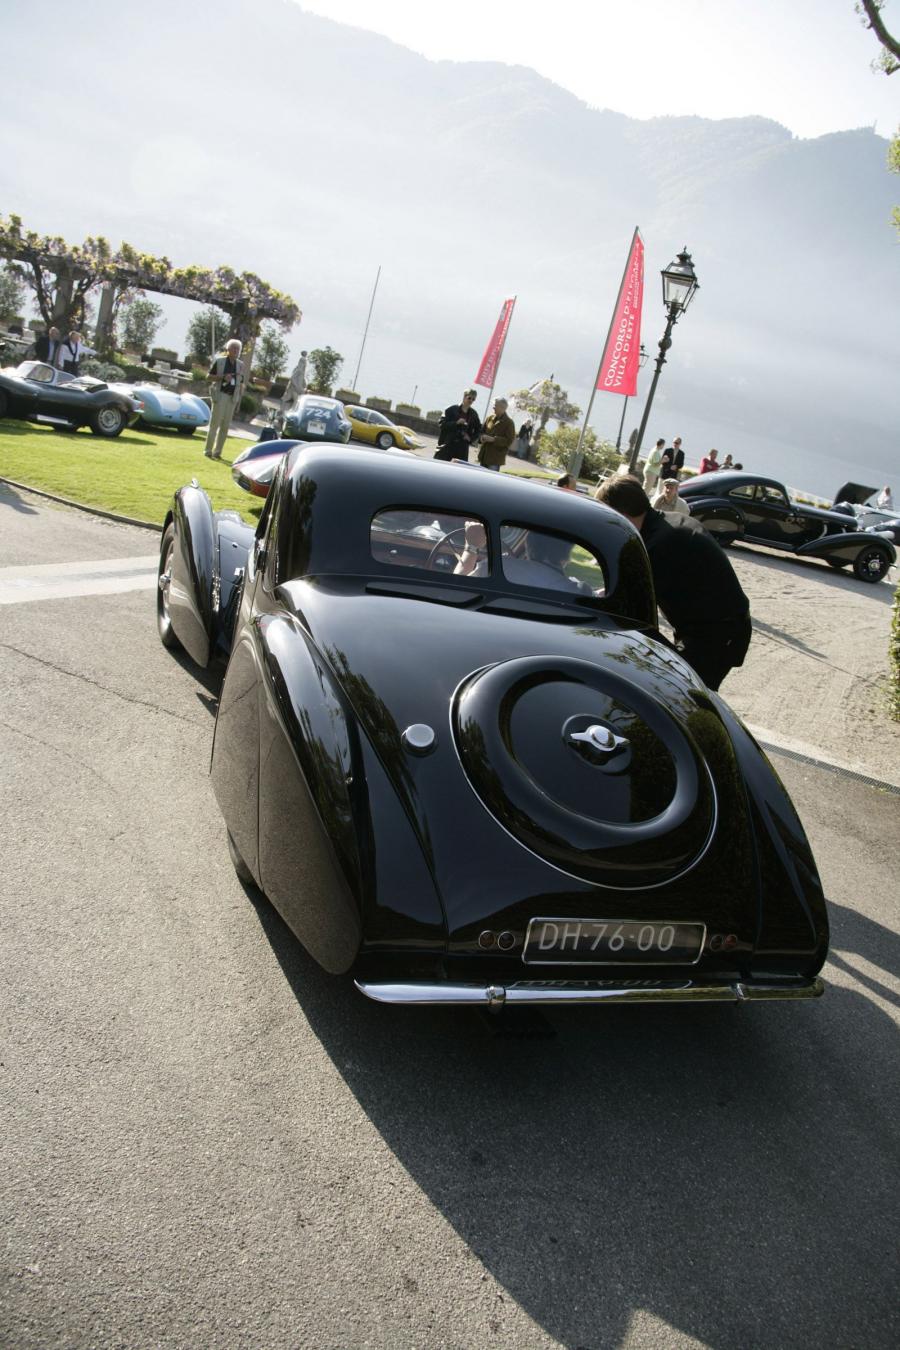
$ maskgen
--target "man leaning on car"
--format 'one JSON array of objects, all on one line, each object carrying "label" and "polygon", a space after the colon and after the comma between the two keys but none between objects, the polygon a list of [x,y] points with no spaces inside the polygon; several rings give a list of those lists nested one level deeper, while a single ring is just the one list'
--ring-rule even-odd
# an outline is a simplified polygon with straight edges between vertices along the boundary
[{"label": "man leaning on car", "polygon": [[596,499],[626,517],[638,530],[647,550],[659,608],[672,626],[677,648],[710,689],[717,690],[730,669],[742,665],[752,636],[749,604],[729,560],[719,545],[691,516],[665,515],[653,508],[641,484],[631,476],[607,479],[594,491]]},{"label": "man leaning on car", "polygon": [[239,406],[244,380],[244,363],[239,359],[242,345],[238,339],[230,339],[225,346],[225,350],[214,359],[209,372],[211,404],[211,413],[204,454],[211,458],[220,459],[235,410]]}]

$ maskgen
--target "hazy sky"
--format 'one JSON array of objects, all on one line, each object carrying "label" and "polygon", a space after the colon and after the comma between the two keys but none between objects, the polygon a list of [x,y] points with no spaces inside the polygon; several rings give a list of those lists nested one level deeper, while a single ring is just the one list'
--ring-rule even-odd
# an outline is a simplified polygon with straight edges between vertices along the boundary
[{"label": "hazy sky", "polygon": [[[298,0],[304,10],[382,34],[432,59],[503,61],[531,67],[594,106],[608,108],[636,118],[694,114],[713,119],[757,115],[769,116],[803,138],[875,124],[880,135],[891,136],[900,124],[900,72],[892,77],[870,71],[870,63],[880,51],[875,35],[862,27],[851,0],[632,0],[553,0],[452,0]],[[887,0],[883,13],[890,32],[900,29],[900,0]]]}]

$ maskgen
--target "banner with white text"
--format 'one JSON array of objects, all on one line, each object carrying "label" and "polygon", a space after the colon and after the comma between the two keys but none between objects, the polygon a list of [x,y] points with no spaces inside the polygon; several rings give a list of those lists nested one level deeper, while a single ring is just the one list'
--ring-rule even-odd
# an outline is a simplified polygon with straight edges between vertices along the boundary
[{"label": "banner with white text", "polygon": [[498,320],[490,340],[486,348],[477,374],[473,383],[492,390],[496,381],[496,377],[517,297],[512,297],[505,300]]},{"label": "banner with white text", "polygon": [[639,365],[641,317],[643,294],[644,266],[644,246],[639,232],[636,228],[633,238],[598,374],[596,389],[630,397],[636,394]]}]

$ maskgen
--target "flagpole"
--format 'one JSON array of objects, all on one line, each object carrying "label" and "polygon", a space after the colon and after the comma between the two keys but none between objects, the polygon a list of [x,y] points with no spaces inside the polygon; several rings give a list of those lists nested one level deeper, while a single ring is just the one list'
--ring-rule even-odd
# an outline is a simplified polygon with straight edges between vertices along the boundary
[{"label": "flagpole", "polygon": [[379,264],[372,294],[356,370],[353,382],[353,389],[356,390],[356,383],[359,374],[368,331],[374,304],[375,296],[379,282],[381,269]]},{"label": "flagpole", "polygon": [[587,410],[576,448],[570,457],[568,468],[569,474],[579,475],[583,460],[582,448],[592,409],[594,400],[602,369],[604,359],[630,264],[635,241],[639,232],[639,227],[635,227],[629,247],[617,297],[611,316],[607,337],[604,343]]}]

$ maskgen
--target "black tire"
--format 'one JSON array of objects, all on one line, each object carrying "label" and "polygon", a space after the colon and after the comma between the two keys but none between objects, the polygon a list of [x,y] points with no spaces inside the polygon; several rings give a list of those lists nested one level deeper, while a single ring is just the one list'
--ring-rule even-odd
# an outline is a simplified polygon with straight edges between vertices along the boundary
[{"label": "black tire", "polygon": [[835,558],[826,558],[825,560],[828,564],[828,565],[836,570],[842,570],[850,565],[848,560],[843,560]]},{"label": "black tire", "polygon": [[192,437],[196,429],[194,426],[178,426],[177,429],[178,434],[185,437]]},{"label": "black tire", "polygon": [[873,584],[880,582],[887,573],[891,565],[889,557],[882,549],[875,546],[871,546],[862,549],[853,562],[853,570],[856,577],[861,580]]},{"label": "black tire", "polygon": [[115,404],[107,404],[100,408],[92,417],[89,425],[92,432],[96,435],[109,439],[117,437],[124,429],[126,424],[126,417],[121,407]]},{"label": "black tire", "polygon": [[392,434],[385,432],[379,434],[376,438],[376,444],[379,448],[384,449],[392,448],[394,445],[394,438]]},{"label": "black tire", "polygon": [[180,645],[172,627],[168,604],[168,593],[174,549],[174,526],[170,523],[164,532],[160,550],[160,561],[158,571],[157,604],[157,623],[161,644],[168,649],[177,649]]},{"label": "black tire", "polygon": [[256,882],[254,876],[242,857],[230,831],[227,831],[227,838],[229,853],[237,878],[245,885],[256,888]]}]

